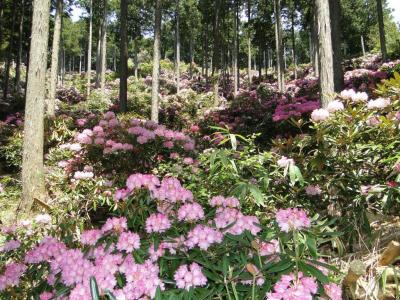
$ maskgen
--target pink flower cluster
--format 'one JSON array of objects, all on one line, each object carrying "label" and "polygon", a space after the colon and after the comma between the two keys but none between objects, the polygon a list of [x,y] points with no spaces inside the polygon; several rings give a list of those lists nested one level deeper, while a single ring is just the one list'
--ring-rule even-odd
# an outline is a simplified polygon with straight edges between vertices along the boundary
[{"label": "pink flower cluster", "polygon": [[257,217],[253,216],[247,216],[243,215],[241,211],[237,209],[233,208],[221,208],[223,207],[217,209],[216,216],[214,220],[216,227],[224,232],[229,233],[233,235],[240,235],[246,230],[250,231],[253,235],[257,235],[261,230],[259,221]]},{"label": "pink flower cluster", "polygon": [[319,101],[315,101],[307,99],[304,97],[294,99],[294,103],[280,104],[276,107],[273,117],[273,121],[277,122],[282,121],[289,119],[293,117],[300,117],[304,114],[312,112],[320,107]]},{"label": "pink flower cluster", "polygon": [[180,221],[184,221],[191,222],[198,221],[204,219],[205,214],[203,209],[201,205],[197,203],[187,203],[189,204],[185,204],[179,208],[178,213],[178,220]]},{"label": "pink flower cluster", "polygon": [[307,215],[306,211],[296,208],[290,208],[288,209],[281,209],[277,211],[276,216],[276,220],[279,226],[282,231],[287,232],[294,230],[300,230],[311,227],[311,221]]},{"label": "pink flower cluster", "polygon": [[327,296],[332,300],[342,300],[342,288],[336,284],[332,283],[330,284],[324,285],[324,290]]},{"label": "pink flower cluster", "polygon": [[240,203],[238,199],[234,197],[230,197],[226,198],[222,196],[214,196],[210,201],[210,205],[213,207],[223,207],[238,208],[240,205]]},{"label": "pink flower cluster", "polygon": [[290,166],[294,166],[295,164],[294,160],[292,159],[290,159],[284,156],[283,156],[277,161],[277,165],[282,168],[285,168]]},{"label": "pink flower cluster", "polygon": [[200,286],[205,286],[207,283],[207,279],[202,272],[202,268],[196,263],[192,263],[191,265],[181,265],[177,270],[174,275],[174,278],[176,282],[177,287],[181,289],[191,290],[190,289],[190,288]]},{"label": "pink flower cluster", "polygon": [[306,188],[306,194],[310,196],[317,196],[323,193],[322,192],[322,191],[319,185],[308,185]]},{"label": "pink flower cluster", "polygon": [[148,217],[146,221],[146,232],[149,233],[162,233],[168,230],[171,226],[171,222],[166,215],[159,213],[157,214],[153,214]]},{"label": "pink flower cluster", "polygon": [[132,251],[140,248],[140,238],[138,234],[131,232],[122,232],[119,237],[116,247],[119,251],[125,251],[128,253],[134,252]]},{"label": "pink flower cluster", "polygon": [[279,241],[275,239],[272,240],[268,242],[266,242],[262,241],[258,243],[259,245],[259,255],[263,257],[268,257],[268,262],[273,261],[277,261],[279,260],[279,256],[280,250]]},{"label": "pink flower cluster", "polygon": [[11,263],[6,265],[5,264],[5,269],[4,273],[0,275],[0,292],[6,289],[6,288],[18,286],[20,281],[20,278],[26,270],[27,268],[24,264],[16,263]]},{"label": "pink flower cluster", "polygon": [[299,271],[296,278],[295,274],[283,275],[280,280],[274,286],[274,291],[267,294],[266,297],[267,300],[309,300],[313,299],[313,296],[317,294],[318,286],[314,278],[302,276],[304,275]]},{"label": "pink flower cluster", "polygon": [[223,234],[220,232],[210,227],[203,225],[199,224],[193,229],[188,233],[187,238],[185,244],[189,249],[191,249],[197,246],[202,250],[206,250],[213,244],[218,244],[222,242],[223,238]]},{"label": "pink flower cluster", "polygon": [[320,108],[322,109],[317,109],[312,112],[311,115],[311,119],[315,122],[321,122],[326,120],[329,119],[330,115],[330,112],[328,110],[324,109]]},{"label": "pink flower cluster", "polygon": [[373,109],[383,109],[391,105],[390,99],[383,98],[379,98],[375,100],[370,100],[367,104],[367,108],[372,110]]},{"label": "pink flower cluster", "polygon": [[11,240],[7,241],[4,245],[0,247],[0,252],[9,252],[15,250],[19,248],[21,244],[20,241],[16,240],[12,239],[14,240]]}]

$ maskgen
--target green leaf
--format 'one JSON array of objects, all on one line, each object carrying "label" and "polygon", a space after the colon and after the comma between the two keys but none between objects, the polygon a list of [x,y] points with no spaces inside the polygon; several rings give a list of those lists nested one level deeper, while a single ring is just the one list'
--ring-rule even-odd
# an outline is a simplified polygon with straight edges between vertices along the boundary
[{"label": "green leaf", "polygon": [[230,134],[229,136],[231,141],[232,149],[236,151],[237,149],[237,140],[235,135],[234,134]]},{"label": "green leaf", "polygon": [[98,287],[96,279],[92,276],[91,278],[90,276],[90,288],[92,300],[100,300],[100,296]]},{"label": "green leaf", "polygon": [[267,273],[276,273],[284,271],[294,266],[294,262],[289,259],[284,259],[286,260],[282,260],[267,270]]},{"label": "green leaf", "polygon": [[315,238],[309,235],[307,235],[306,240],[306,242],[308,249],[313,257],[316,258],[317,258],[317,249],[316,242]]},{"label": "green leaf", "polygon": [[249,190],[255,201],[257,205],[261,206],[265,206],[264,197],[262,193],[258,187],[254,185],[248,185]]},{"label": "green leaf", "polygon": [[320,283],[324,284],[328,284],[329,282],[328,278],[318,269],[315,267],[301,261],[299,262],[298,263],[299,269],[303,272],[316,278]]}]

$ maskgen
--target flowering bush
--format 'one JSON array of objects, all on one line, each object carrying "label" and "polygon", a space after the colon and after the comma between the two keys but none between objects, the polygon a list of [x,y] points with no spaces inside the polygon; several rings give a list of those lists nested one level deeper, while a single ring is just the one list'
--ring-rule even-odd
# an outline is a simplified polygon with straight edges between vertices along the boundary
[{"label": "flowering bush", "polygon": [[[128,191],[123,198],[117,199],[120,217],[109,218],[100,228],[83,231],[72,235],[62,236],[59,231],[47,231],[37,225],[44,224],[51,227],[51,218],[45,215],[37,216],[33,223],[26,222],[14,228],[2,228],[7,241],[1,249],[1,258],[9,261],[0,276],[0,294],[6,297],[17,294],[29,296],[38,295],[43,299],[54,296],[72,299],[90,299],[90,279],[94,278],[98,285],[100,294],[112,294],[118,299],[136,299],[162,297],[183,297],[190,295],[197,298],[232,297],[236,299],[262,299],[267,295],[268,300],[283,288],[290,294],[294,287],[282,283],[289,276],[297,286],[297,277],[309,289],[303,291],[331,299],[322,287],[329,284],[327,273],[336,269],[317,259],[318,238],[327,235],[325,223],[312,221],[305,211],[298,209],[280,210],[276,216],[276,225],[262,226],[256,216],[248,216],[241,212],[239,201],[231,197],[213,197],[209,202],[208,215],[204,215],[204,208],[195,201],[191,192],[181,186],[179,181],[173,178],[165,178],[161,181],[153,175],[133,174],[126,182]],[[143,222],[137,222],[138,215],[129,213],[128,204],[150,198],[151,210]],[[37,243],[26,238],[34,230],[44,237]],[[29,283],[34,284],[29,291],[22,288]],[[272,292],[271,286],[280,279]],[[44,235],[53,232],[54,237]],[[335,287],[331,283],[329,292]]]}]

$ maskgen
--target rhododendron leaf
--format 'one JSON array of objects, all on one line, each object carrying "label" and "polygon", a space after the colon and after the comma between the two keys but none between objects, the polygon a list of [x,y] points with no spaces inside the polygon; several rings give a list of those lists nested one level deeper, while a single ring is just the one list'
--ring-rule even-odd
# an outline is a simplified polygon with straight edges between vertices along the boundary
[{"label": "rhododendron leaf", "polygon": [[297,166],[291,165],[289,167],[289,175],[292,186],[293,185],[297,182],[299,182],[302,186],[304,183],[304,179],[299,168]]},{"label": "rhododendron leaf", "polygon": [[306,274],[316,278],[319,282],[323,284],[327,284],[329,283],[329,279],[318,269],[315,267],[305,263],[301,261],[299,261],[298,264],[300,271],[304,272]]},{"label": "rhododendron leaf", "polygon": [[57,299],[62,296],[68,293],[71,289],[70,287],[66,287],[62,286],[60,289],[56,289],[56,293],[54,297],[54,299]]},{"label": "rhododendron leaf", "polygon": [[309,235],[308,234],[306,239],[307,247],[313,257],[313,258],[317,258],[317,247],[315,238]]},{"label": "rhododendron leaf", "polygon": [[264,196],[258,187],[254,185],[249,185],[248,187],[254,199],[256,204],[260,206],[265,206]]},{"label": "rhododendron leaf", "polygon": [[291,259],[285,259],[275,264],[270,268],[267,271],[267,273],[279,273],[288,269],[292,268],[295,264]]},{"label": "rhododendron leaf", "polygon": [[231,134],[229,136],[231,141],[232,149],[236,151],[237,149],[237,140],[235,135]]},{"label": "rhododendron leaf", "polygon": [[111,300],[117,300],[116,298],[112,293],[112,292],[107,289],[106,288],[105,295]]},{"label": "rhododendron leaf", "polygon": [[308,263],[312,265],[319,266],[321,266],[327,269],[329,269],[335,272],[340,272],[340,270],[334,266],[320,261],[318,260],[307,260]]},{"label": "rhododendron leaf", "polygon": [[90,276],[90,289],[92,300],[100,300],[100,296],[98,287],[96,279],[92,276],[91,278]]},{"label": "rhododendron leaf", "polygon": [[162,296],[160,287],[158,286],[156,290],[155,299],[156,300],[162,300]]},{"label": "rhododendron leaf", "polygon": [[226,253],[223,257],[222,264],[223,275],[226,276],[228,272],[228,257]]},{"label": "rhododendron leaf", "polygon": [[203,269],[202,271],[206,277],[210,279],[215,282],[219,281],[220,279],[218,275],[214,272],[210,271],[207,269]]}]

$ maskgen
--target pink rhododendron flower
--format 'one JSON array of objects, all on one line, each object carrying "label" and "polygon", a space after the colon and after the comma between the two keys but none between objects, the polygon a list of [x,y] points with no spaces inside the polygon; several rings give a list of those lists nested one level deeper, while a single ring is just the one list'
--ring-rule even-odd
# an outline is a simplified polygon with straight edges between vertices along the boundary
[{"label": "pink rhododendron flower", "polygon": [[115,217],[113,218],[109,218],[103,226],[102,225],[101,231],[104,233],[111,231],[114,231],[120,233],[127,230],[128,229],[127,224],[127,220],[125,217],[121,217],[119,218]]},{"label": "pink rhododendron flower", "polygon": [[80,171],[78,171],[74,173],[74,179],[79,180],[85,180],[90,179],[94,177],[94,173],[92,172]]},{"label": "pink rhododendron flower", "polygon": [[383,98],[379,98],[375,100],[370,100],[367,105],[367,108],[370,109],[383,109],[391,105],[390,99]]},{"label": "pink rhododendron flower", "polygon": [[353,98],[351,98],[354,103],[364,102],[368,101],[368,97],[369,98],[367,93],[363,92],[359,92],[355,93],[352,97]]},{"label": "pink rhododendron flower", "polygon": [[324,285],[324,290],[327,296],[330,297],[330,300],[342,300],[342,288],[336,284],[332,283],[330,284]]},{"label": "pink rhododendron flower", "polygon": [[197,203],[192,203],[188,204],[185,204],[179,208],[178,213],[178,220],[181,221],[185,221],[192,222],[204,219],[204,211],[201,205]]},{"label": "pink rhododendron flower", "polygon": [[328,110],[322,109],[317,109],[313,111],[311,115],[311,119],[315,122],[319,122],[327,120],[330,116],[330,114]]},{"label": "pink rhododendron flower", "polygon": [[344,110],[344,106],[342,102],[338,100],[330,101],[327,107],[327,111],[331,113]]},{"label": "pink rhododendron flower", "polygon": [[155,232],[156,233],[161,233],[166,231],[171,227],[171,223],[167,216],[163,214],[152,214],[147,218],[146,223],[146,231],[147,233],[151,233]]},{"label": "pink rhododendron flower", "polygon": [[116,247],[119,251],[124,251],[129,252],[127,253],[133,252],[134,249],[139,249],[140,247],[140,238],[138,234],[131,232],[122,232],[119,237]]},{"label": "pink rhododendron flower", "polygon": [[21,244],[20,241],[16,240],[9,240],[11,241],[7,241],[4,245],[0,247],[0,252],[8,252],[19,248]]},{"label": "pink rhododendron flower", "polygon": [[306,194],[310,196],[316,196],[322,194],[322,191],[319,185],[308,185],[306,188]]},{"label": "pink rhododendron flower", "polygon": [[207,250],[211,245],[217,243],[221,243],[223,239],[223,234],[216,230],[210,227],[203,225],[199,224],[193,229],[188,233],[187,238],[185,245],[190,249],[191,249],[197,246],[201,249],[203,250]]},{"label": "pink rhododendron flower", "polygon": [[240,205],[240,203],[238,199],[234,197],[230,197],[226,198],[222,196],[214,196],[210,201],[210,205],[213,207],[225,207],[238,208]]},{"label": "pink rhododendron flower", "polygon": [[280,167],[285,168],[289,166],[294,166],[295,164],[294,160],[292,159],[290,159],[284,156],[283,156],[277,161],[277,165]]},{"label": "pink rhododendron flower", "polygon": [[51,216],[47,214],[39,214],[35,216],[34,221],[39,224],[50,224],[52,220]]},{"label": "pink rhododendron flower", "polygon": [[285,232],[288,232],[292,230],[300,230],[305,228],[309,228],[311,225],[311,221],[307,215],[307,213],[303,210],[296,208],[291,208],[287,209],[281,209],[277,211],[276,216],[276,220],[281,230]]},{"label": "pink rhododendron flower", "polygon": [[202,272],[202,267],[200,267],[197,263],[193,263],[190,265],[183,265],[178,268],[174,275],[174,279],[178,288],[183,289],[190,290],[190,288],[200,286],[205,286],[207,282],[207,279]]},{"label": "pink rhododendron flower", "polygon": [[4,273],[0,275],[0,292],[6,289],[6,288],[18,286],[20,281],[20,278],[27,269],[27,268],[24,264],[16,263],[9,263],[11,264],[6,264],[5,267]]},{"label": "pink rhododendron flower", "polygon": [[296,281],[296,276],[293,274],[287,275],[283,275],[280,280],[274,286],[274,291],[267,294],[266,297],[267,300],[312,300],[314,295],[317,294],[318,286],[314,278],[308,277],[304,277],[300,271],[298,274],[298,278]]},{"label": "pink rhododendron flower", "polygon": [[89,245],[94,246],[97,242],[102,236],[102,231],[97,229],[93,229],[91,230],[87,230],[82,233],[80,239],[82,244],[85,245]]}]

